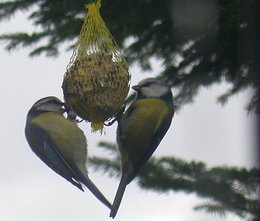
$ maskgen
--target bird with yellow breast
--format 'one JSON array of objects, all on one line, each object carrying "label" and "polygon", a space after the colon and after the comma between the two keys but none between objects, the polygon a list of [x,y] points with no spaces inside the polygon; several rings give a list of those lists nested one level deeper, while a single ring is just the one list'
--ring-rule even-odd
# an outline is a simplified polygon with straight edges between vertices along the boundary
[{"label": "bird with yellow breast", "polygon": [[109,208],[111,208],[111,204],[109,202],[90,179],[86,168],[87,152],[87,143],[85,135],[77,125],[63,116],[65,110],[63,107],[65,104],[55,97],[46,97],[39,100],[32,106],[27,115],[27,118],[25,130],[25,134],[28,142],[31,148],[38,157],[48,166],[58,174],[84,192],[82,184],[88,188],[101,202]]},{"label": "bird with yellow breast", "polygon": [[169,86],[157,79],[153,78],[149,78],[140,82],[139,84],[132,87],[137,93],[135,99],[124,114],[118,119],[117,137],[117,141],[121,157],[122,176],[120,182],[112,207],[110,214],[110,217],[115,218],[127,185],[133,180],[154,152],[167,132],[169,128],[174,114],[173,97]]}]

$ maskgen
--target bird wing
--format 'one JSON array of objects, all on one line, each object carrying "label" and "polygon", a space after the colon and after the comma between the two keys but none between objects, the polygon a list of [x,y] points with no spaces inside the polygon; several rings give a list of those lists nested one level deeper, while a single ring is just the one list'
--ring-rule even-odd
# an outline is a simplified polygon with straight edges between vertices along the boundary
[{"label": "bird wing", "polygon": [[151,152],[148,151],[145,157],[143,157],[147,160],[148,160],[158,146],[168,130],[171,124],[174,114],[174,110],[169,107],[165,102],[165,106],[161,108],[163,109],[159,115],[158,115],[156,127],[154,129],[152,138],[149,144],[149,150],[151,150]]},{"label": "bird wing", "polygon": [[58,165],[54,168],[56,168],[60,171],[61,168],[61,173],[55,171],[60,174],[66,174],[61,176],[65,177],[64,178],[83,191],[84,191],[81,185],[82,182],[100,201],[110,209],[111,208],[111,204],[110,203],[100,191],[93,182],[89,179],[88,175],[86,175],[81,171],[79,169],[74,163],[69,160],[65,160],[62,156],[57,150],[54,145],[48,142],[47,141],[45,147],[44,145],[45,151],[49,159],[52,158],[52,160],[51,161]]},{"label": "bird wing", "polygon": [[80,190],[84,191],[75,170],[76,167],[72,163],[65,160],[59,152],[51,140],[46,135],[46,138],[44,142],[44,150],[45,154],[44,155],[46,160],[46,157],[49,162],[51,167],[56,173],[57,173],[74,185],[80,189]]},{"label": "bird wing", "polygon": [[37,127],[34,125],[30,126],[34,131],[35,135],[42,139],[41,144],[42,145],[34,145],[32,144],[31,146],[33,150],[40,159],[49,167],[54,171],[81,190],[83,191],[83,190],[82,186],[78,180],[76,180],[73,171],[68,164],[61,155],[60,155],[55,146],[51,140],[48,134],[48,133],[41,128]]},{"label": "bird wing", "polygon": [[121,154],[122,171],[122,175],[116,195],[114,199],[110,214],[110,217],[115,218],[127,185],[132,181],[142,168],[143,166],[151,156],[158,146],[161,140],[167,131],[172,120],[173,112],[169,106],[161,99],[152,98],[142,99],[135,100],[125,113],[118,121],[117,140]]},{"label": "bird wing", "polygon": [[[85,185],[97,198],[109,208],[111,208],[111,204],[103,195],[91,180],[89,179],[85,165],[86,161],[86,142],[85,137],[82,131],[73,123],[62,116],[51,113],[52,114],[45,113],[47,114],[42,114],[41,118],[36,119],[31,125],[31,129],[35,132],[27,134],[35,134],[39,140],[39,138],[43,139],[42,141],[33,144],[35,153],[52,169],[57,173],[84,192],[81,183]],[[38,140],[33,138],[32,140]]]},{"label": "bird wing", "polygon": [[[67,120],[62,116],[58,114],[51,113],[51,114],[46,113],[41,115],[33,120],[27,130],[31,130],[32,132],[27,133],[27,136],[30,136],[31,146],[33,150],[41,160],[45,162],[50,168],[67,180],[77,187],[81,190],[83,190],[79,180],[75,171],[76,166],[73,162],[73,148],[70,143],[73,142],[68,139],[74,136],[67,136],[66,131],[70,125],[64,124]],[[86,157],[82,151],[81,150],[83,156],[81,157]],[[69,153],[72,159],[70,162]]]},{"label": "bird wing", "polygon": [[[122,157],[122,161],[126,161],[129,159],[124,159],[126,156],[130,158],[129,161],[134,166],[132,174],[129,178],[128,183],[132,180],[143,166],[145,162],[149,159],[158,146],[161,140],[165,134],[168,129],[171,122],[172,116],[168,106],[163,100],[154,98],[144,99],[136,100],[130,107],[127,111],[121,118],[119,122],[118,129],[118,141]],[[126,154],[122,153],[126,150]]]}]

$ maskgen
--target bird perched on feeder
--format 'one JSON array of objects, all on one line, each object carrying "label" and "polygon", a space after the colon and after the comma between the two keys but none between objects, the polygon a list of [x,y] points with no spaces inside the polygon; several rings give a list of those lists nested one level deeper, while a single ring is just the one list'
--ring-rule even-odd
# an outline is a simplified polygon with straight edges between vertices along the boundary
[{"label": "bird perched on feeder", "polygon": [[61,176],[81,190],[84,191],[82,185],[86,186],[99,200],[109,208],[111,208],[111,204],[108,201],[89,178],[87,168],[86,170],[87,148],[87,143],[85,135],[75,123],[65,118],[62,114],[66,111],[63,108],[64,103],[55,97],[46,97],[39,100],[32,106],[27,115],[27,118],[25,130],[25,134],[28,142],[31,148],[34,152],[44,163]]},{"label": "bird perched on feeder", "polygon": [[134,101],[123,115],[118,119],[117,140],[121,157],[122,174],[121,179],[112,207],[110,214],[110,217],[114,218],[115,217],[121,202],[126,187],[136,176],[157,148],[170,126],[174,114],[173,97],[169,86],[157,79],[153,78],[149,78],[140,82],[139,84],[132,87],[137,93]]}]

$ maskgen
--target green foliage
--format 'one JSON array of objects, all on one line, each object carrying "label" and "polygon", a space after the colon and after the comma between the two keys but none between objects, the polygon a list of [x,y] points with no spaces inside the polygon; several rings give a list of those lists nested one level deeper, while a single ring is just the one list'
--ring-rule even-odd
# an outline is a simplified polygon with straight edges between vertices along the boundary
[{"label": "green foliage", "polygon": [[[259,32],[260,22],[258,10],[260,1],[252,0],[163,0],[162,1],[152,0],[139,1],[135,0],[127,0],[123,1],[115,0],[113,1],[102,1],[101,13],[118,44],[123,47],[130,63],[137,62],[145,70],[151,70],[151,58],[159,58],[163,71],[157,75],[165,80],[176,90],[175,102],[176,108],[193,101],[200,88],[224,81],[230,83],[230,89],[217,100],[224,104],[232,96],[248,87],[259,88],[259,69],[260,36]],[[41,30],[32,34],[24,33],[5,33],[0,35],[0,39],[6,41],[8,51],[17,47],[33,46],[30,55],[35,56],[45,52],[48,56],[56,56],[59,52],[59,47],[62,42],[68,44],[68,48],[72,48],[79,33],[85,12],[85,0],[14,0],[0,2],[0,21],[6,21],[18,11],[30,10],[29,20]],[[246,107],[251,111],[256,111],[260,96],[255,95]],[[41,45],[44,39],[46,44]]]},{"label": "green foliage", "polygon": [[[254,218],[251,220],[256,220],[260,218],[260,201],[257,197],[257,192],[259,188],[260,180],[260,170],[255,168],[251,169],[232,167],[216,167],[208,168],[204,163],[195,161],[188,162],[174,157],[163,157],[158,159],[154,158],[151,158],[138,175],[137,180],[141,188],[148,190],[165,193],[169,191],[181,191],[187,193],[193,193],[206,200],[207,202],[195,207],[196,210],[203,210],[211,213],[215,213],[220,215],[224,215],[229,212],[233,213],[242,218]],[[90,163],[96,170],[100,170],[112,176],[119,176],[120,172],[120,163],[117,157],[117,152],[114,144],[103,142],[99,146],[110,151],[114,157],[110,159],[95,157],[90,158]]]}]

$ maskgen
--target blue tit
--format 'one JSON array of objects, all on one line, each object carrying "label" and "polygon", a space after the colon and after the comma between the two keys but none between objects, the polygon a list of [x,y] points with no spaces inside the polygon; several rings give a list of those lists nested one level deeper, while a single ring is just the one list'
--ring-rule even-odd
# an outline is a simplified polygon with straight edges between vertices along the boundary
[{"label": "blue tit", "polygon": [[120,182],[112,207],[110,214],[110,217],[114,218],[115,217],[121,202],[126,187],[136,176],[157,148],[170,126],[174,114],[173,97],[170,88],[160,80],[152,78],[148,78],[140,82],[139,84],[132,87],[136,92],[136,98],[123,115],[118,119],[117,136],[117,141],[121,157],[122,176]]},{"label": "blue tit", "polygon": [[61,176],[84,192],[82,185],[86,186],[99,200],[109,208],[111,208],[111,204],[109,202],[98,189],[93,182],[89,179],[86,167],[87,151],[87,142],[84,134],[75,123],[65,118],[62,114],[66,111],[63,108],[64,103],[55,97],[46,97],[39,100],[32,106],[27,115],[25,131],[26,138],[31,148],[34,152],[44,163]]}]

